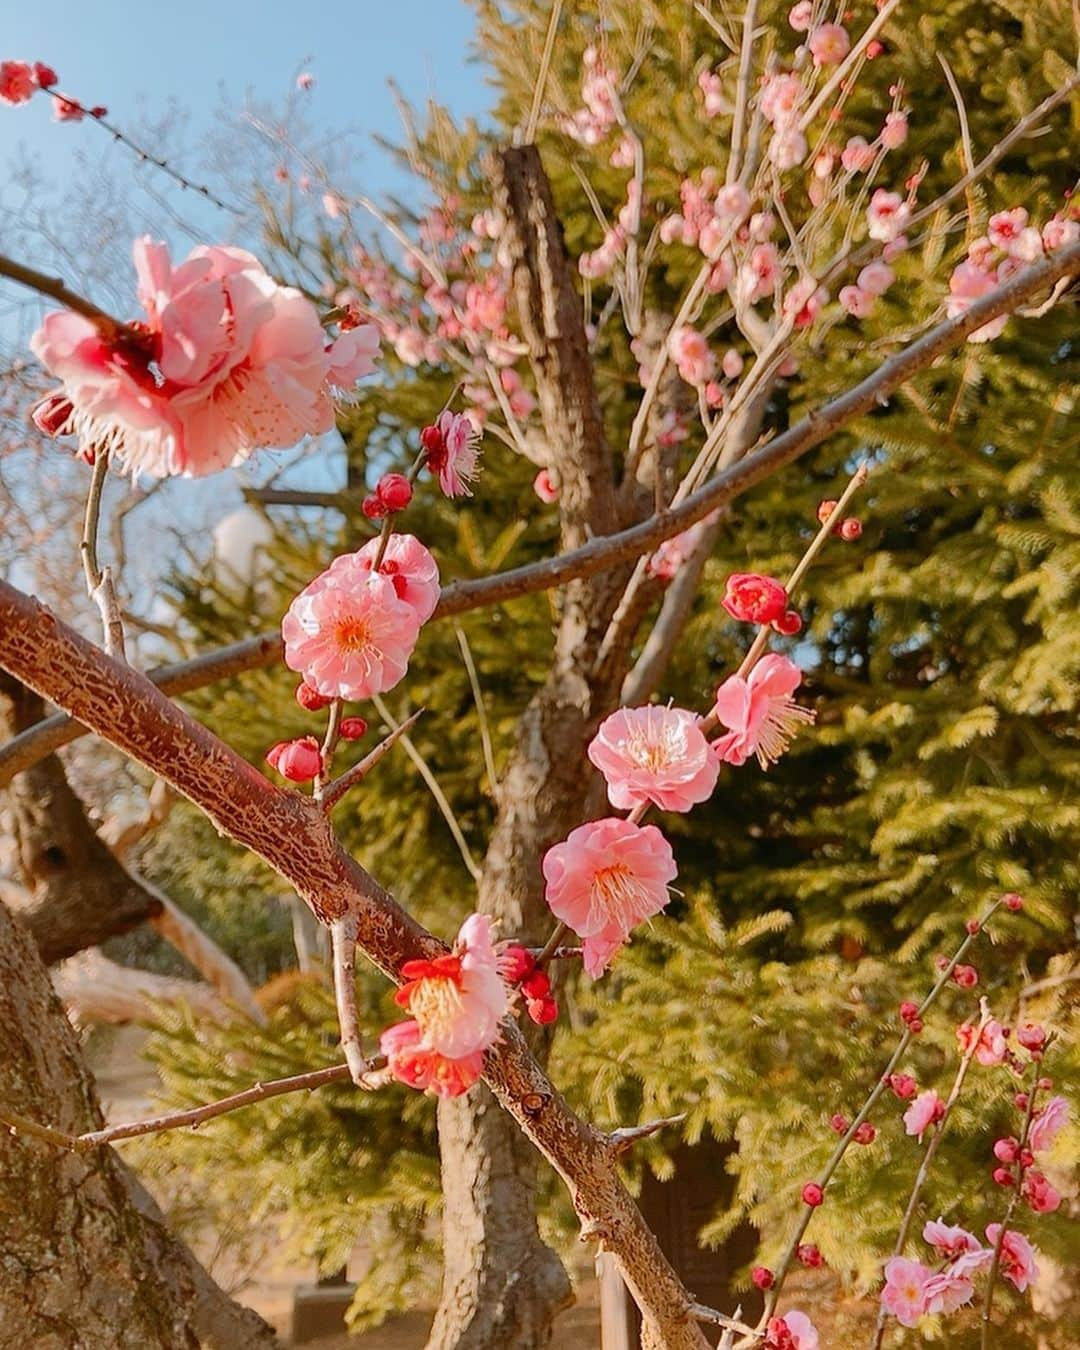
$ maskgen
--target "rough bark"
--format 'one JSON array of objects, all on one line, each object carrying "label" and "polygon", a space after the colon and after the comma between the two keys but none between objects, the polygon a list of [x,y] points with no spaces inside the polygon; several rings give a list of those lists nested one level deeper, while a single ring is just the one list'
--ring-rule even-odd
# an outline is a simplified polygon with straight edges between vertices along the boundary
[{"label": "rough bark", "polygon": [[[61,762],[53,755],[30,768],[7,788],[20,867],[29,900],[19,908],[19,919],[32,935],[43,961],[48,965],[128,931],[161,911],[161,901],[131,879],[87,820],[82,804],[69,785]],[[0,727],[12,736],[39,722],[45,712],[40,697],[9,676],[0,674]]]},{"label": "rough bark", "polygon": [[[111,1149],[76,1155],[36,1140],[4,1134],[0,1142],[0,1350],[193,1350],[199,1346],[270,1350],[278,1344],[271,1330],[254,1314],[238,1308],[218,1289],[187,1250],[133,1202],[132,1181]],[[29,935],[0,907],[0,1095],[9,1108],[76,1134],[102,1125],[102,1119],[90,1077],[82,1064],[74,1034],[59,1006]],[[203,1334],[213,1326],[221,1328],[215,1339]]]},{"label": "rough bark", "polygon": [[[447,948],[400,908],[391,896],[342,848],[324,814],[309,797],[277,787],[206,729],[168,700],[144,675],[113,659],[57,619],[46,607],[0,580],[0,665],[191,799],[223,833],[247,847],[278,871],[326,922],[346,915],[356,924],[357,942],[369,959],[399,984],[403,962],[440,955]],[[486,1054],[484,1079],[499,1102],[565,1181],[585,1235],[611,1251],[644,1317],[669,1350],[704,1350],[706,1343],[693,1317],[693,1303],[618,1177],[617,1153],[608,1138],[578,1119],[531,1054],[516,1023],[507,1022],[500,1042]]]}]

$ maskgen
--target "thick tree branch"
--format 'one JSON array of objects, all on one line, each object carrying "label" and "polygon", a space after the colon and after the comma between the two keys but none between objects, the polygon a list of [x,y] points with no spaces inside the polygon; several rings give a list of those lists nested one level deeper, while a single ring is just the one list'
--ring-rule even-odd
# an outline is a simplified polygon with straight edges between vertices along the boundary
[{"label": "thick tree branch", "polygon": [[[1080,242],[1054,252],[975,302],[964,315],[940,322],[912,344],[885,361],[873,373],[731,467],[722,470],[675,508],[551,558],[486,577],[452,582],[445,586],[434,618],[448,617],[554,587],[639,557],[731,501],[809,451],[850,422],[872,410],[939,357],[961,345],[970,334],[1001,314],[1011,313],[1033,296],[1080,272]],[[263,634],[185,662],[160,668],[150,676],[167,694],[182,694],[235,674],[272,664],[281,654],[280,636],[277,632]],[[86,733],[68,717],[51,717],[0,749],[0,786],[47,754]]]},{"label": "thick tree branch", "polygon": [[[300,794],[277,788],[215,736],[183,712],[142,675],[112,659],[61,622],[40,603],[0,581],[0,665],[83,721],[96,733],[161,776],[201,808],[221,831],[250,849],[282,874],[326,923],[347,915],[356,921],[359,943],[369,959],[395,981],[405,960],[433,957],[447,948],[412,919],[339,844],[319,806]],[[485,1080],[499,1101],[567,1183],[580,1221],[614,1257],[644,1316],[668,1350],[703,1350],[705,1342],[691,1316],[692,1301],[621,1182],[604,1136],[576,1117],[533,1058],[517,1025],[507,1023],[501,1041],[485,1057]]]}]

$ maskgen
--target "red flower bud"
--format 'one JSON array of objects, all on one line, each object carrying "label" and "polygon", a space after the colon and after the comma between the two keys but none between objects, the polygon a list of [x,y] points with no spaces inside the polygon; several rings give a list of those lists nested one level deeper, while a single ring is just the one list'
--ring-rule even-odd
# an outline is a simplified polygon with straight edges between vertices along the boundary
[{"label": "red flower bud", "polygon": [[854,1142],[865,1146],[871,1144],[876,1137],[876,1128],[870,1121],[863,1121],[855,1131],[852,1137]]},{"label": "red flower bud", "polygon": [[792,636],[798,634],[803,626],[803,622],[798,612],[790,608],[778,618],[772,621],[772,628],[779,634],[785,636]]},{"label": "red flower bud", "polygon": [[775,1281],[774,1273],[769,1269],[763,1266],[755,1266],[751,1273],[752,1282],[760,1291],[765,1291],[771,1288]]},{"label": "red flower bud", "polygon": [[879,39],[874,39],[866,46],[866,56],[868,60],[876,60],[885,50],[885,46]]},{"label": "red flower bud", "polygon": [[803,1266],[812,1269],[820,1268],[824,1263],[822,1255],[816,1244],[800,1244],[797,1249],[797,1258]]},{"label": "red flower bud", "polygon": [[899,1006],[899,1014],[902,1021],[909,1024],[918,1014],[918,1005],[911,1001],[903,1001]]},{"label": "red flower bud", "polygon": [[68,433],[68,424],[74,410],[71,402],[62,389],[57,389],[44,396],[31,410],[30,416],[35,425],[43,434],[54,438]]},{"label": "red flower bud", "polygon": [[52,68],[45,64],[37,61],[34,65],[34,73],[36,81],[39,87],[46,89],[50,88],[58,82],[58,75]]},{"label": "red flower bud", "polygon": [[1006,1164],[1014,1163],[1019,1156],[1020,1149],[1018,1141],[1014,1138],[998,1138],[993,1147],[993,1152],[996,1159],[1000,1162]]},{"label": "red flower bud", "polygon": [[1009,1186],[1013,1183],[1014,1179],[1013,1175],[1009,1169],[1005,1167],[998,1167],[992,1171],[992,1178],[995,1183],[1002,1186]]},{"label": "red flower bud", "polygon": [[299,706],[310,712],[316,712],[328,706],[333,700],[322,695],[312,686],[303,680],[296,688],[294,697]]},{"label": "red flower bud", "polygon": [[972,988],[977,985],[979,978],[977,970],[973,967],[968,965],[957,965],[952,972],[952,980],[961,988]]},{"label": "red flower bud", "polygon": [[1022,1169],[1030,1168],[1034,1162],[1034,1156],[1032,1151],[1027,1148],[1021,1148],[1019,1156],[1019,1161]]},{"label": "red flower bud", "polygon": [[733,574],[727,578],[725,593],[722,602],[723,608],[736,620],[758,624],[769,624],[781,618],[787,610],[787,593],[782,584],[770,577],[759,574]]},{"label": "red flower bud", "polygon": [[550,993],[551,986],[549,978],[544,970],[534,970],[521,981],[522,992],[528,999],[542,999]]},{"label": "red flower bud", "polygon": [[935,958],[935,966],[937,970],[942,971],[946,970],[949,965],[949,958],[943,955],[940,955]]},{"label": "red flower bud", "polygon": [[1019,1111],[1026,1111],[1028,1107],[1028,1094],[1021,1092],[1014,1095],[1014,1104]]},{"label": "red flower bud", "polygon": [[361,504],[361,511],[368,520],[380,520],[386,517],[390,513],[389,509],[381,499],[376,494],[367,494]]},{"label": "red flower bud", "polygon": [[535,968],[535,960],[531,953],[518,944],[507,943],[500,951],[500,967],[504,980],[511,985],[516,985]]},{"label": "red flower bud", "polygon": [[108,113],[108,109],[103,105],[96,105],[89,110],[89,114],[96,119],[104,118]]},{"label": "red flower bud", "polygon": [[386,473],[380,479],[376,488],[376,495],[388,513],[394,513],[402,510],[409,505],[413,495],[413,489],[407,477],[399,473]]},{"label": "red flower bud", "polygon": [[817,509],[817,519],[822,525],[826,522],[838,505],[838,501],[834,499],[827,499],[820,502]]},{"label": "red flower bud", "polygon": [[841,1113],[835,1113],[830,1118],[830,1127],[838,1134],[843,1135],[849,1127],[849,1120]]},{"label": "red flower bud", "polygon": [[339,726],[339,735],[342,740],[349,741],[359,740],[366,734],[368,727],[367,720],[360,716],[353,716],[342,719]]},{"label": "red flower bud", "polygon": [[966,931],[969,935],[974,936],[979,933],[981,926],[980,919],[973,918],[966,921],[965,927]]},{"label": "red flower bud", "polygon": [[824,1193],[822,1188],[817,1182],[807,1182],[802,1189],[802,1200],[807,1206],[816,1207],[822,1204],[824,1197]]},{"label": "red flower bud", "polygon": [[840,535],[843,540],[847,542],[852,542],[856,540],[861,536],[863,529],[861,521],[856,518],[847,518],[840,525]]},{"label": "red flower bud", "polygon": [[908,1028],[913,1036],[921,1034],[924,1027],[922,1020],[917,1017],[911,1020],[908,1024]]},{"label": "red flower bud", "polygon": [[526,999],[526,1010],[530,1018],[538,1025],[547,1025],[555,1021],[558,1016],[558,1006],[554,998],[547,996],[540,999]]},{"label": "red flower bud", "polygon": [[312,780],[321,769],[322,761],[319,743],[312,735],[297,739],[278,743],[266,753],[266,760],[277,772],[290,781],[301,782]]},{"label": "red flower bud", "polygon": [[422,429],[420,437],[421,445],[428,455],[441,453],[445,451],[445,442],[443,434],[437,425],[428,425]]},{"label": "red flower bud", "polygon": [[915,1078],[910,1075],[895,1072],[888,1077],[888,1085],[899,1100],[909,1100],[917,1094],[918,1088]]},{"label": "red flower bud", "polygon": [[1019,912],[1023,907],[1023,899],[1018,893],[1008,893],[1003,898],[1002,902],[1006,908],[1013,912]]}]

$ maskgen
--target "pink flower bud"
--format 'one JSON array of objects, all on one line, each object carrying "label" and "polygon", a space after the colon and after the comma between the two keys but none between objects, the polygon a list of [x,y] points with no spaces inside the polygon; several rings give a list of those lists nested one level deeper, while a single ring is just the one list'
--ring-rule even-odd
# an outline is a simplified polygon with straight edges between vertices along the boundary
[{"label": "pink flower bud", "polygon": [[1037,1213],[1055,1212],[1061,1204],[1061,1195],[1041,1172],[1033,1170],[1025,1175],[1022,1191],[1023,1198],[1032,1210]]},{"label": "pink flower bud", "polygon": [[1013,912],[1019,912],[1023,907],[1023,899],[1018,893],[1008,893],[1003,898],[1002,902],[1007,909]]},{"label": "pink flower bud", "polygon": [[872,1123],[868,1121],[864,1121],[857,1128],[852,1137],[855,1143],[866,1146],[872,1143],[876,1137],[876,1129]]},{"label": "pink flower bud", "polygon": [[303,680],[297,687],[294,695],[297,703],[307,711],[316,712],[328,706],[332,700],[322,695],[312,686]]},{"label": "pink flower bud", "polygon": [[918,1014],[918,1005],[911,1001],[903,1001],[899,1006],[899,1014],[902,1021],[909,1024]]},{"label": "pink flower bud", "polygon": [[775,1281],[774,1273],[768,1268],[763,1266],[755,1266],[751,1273],[752,1282],[756,1288],[762,1291],[766,1291],[772,1287]]},{"label": "pink flower bud", "polygon": [[1026,1111],[1029,1103],[1027,1093],[1020,1092],[1014,1095],[1014,1106],[1020,1111]]},{"label": "pink flower bud", "polygon": [[370,520],[382,520],[390,513],[384,502],[376,494],[369,494],[362,500],[361,509],[365,517]]},{"label": "pink flower bud", "polygon": [[533,482],[534,492],[541,502],[548,504],[552,504],[559,500],[560,491],[549,469],[540,469]]},{"label": "pink flower bud", "polygon": [[1041,1077],[1038,1081],[1037,1086],[1040,1091],[1051,1091],[1054,1085],[1054,1079],[1047,1077]]},{"label": "pink flower bud", "polygon": [[798,634],[803,626],[803,622],[798,612],[790,608],[783,615],[772,621],[772,628],[779,634],[785,636],[792,636]]},{"label": "pink flower bud", "polygon": [[969,935],[974,936],[979,933],[981,926],[980,919],[973,918],[966,921],[965,930]]},{"label": "pink flower bud", "polygon": [[895,1073],[890,1075],[887,1081],[890,1088],[899,1100],[909,1100],[917,1094],[918,1089],[916,1079],[910,1075],[899,1073]]},{"label": "pink flower bud", "polygon": [[532,972],[535,966],[535,959],[529,951],[517,944],[508,943],[500,950],[500,971],[505,981],[512,985],[518,984],[525,976]]},{"label": "pink flower bud", "polygon": [[912,1035],[920,1035],[925,1025],[919,1017],[914,1017],[908,1024],[908,1028]]},{"label": "pink flower bud", "polygon": [[50,437],[55,437],[66,434],[69,422],[74,410],[71,402],[62,389],[57,389],[43,397],[31,410],[31,419],[40,432]]},{"label": "pink flower bud", "polygon": [[339,726],[339,735],[342,740],[353,741],[361,739],[366,733],[368,729],[368,722],[362,716],[353,716],[342,719]]},{"label": "pink flower bud", "polygon": [[309,781],[321,771],[322,759],[319,743],[312,735],[297,739],[278,743],[266,753],[266,760],[277,772],[290,781],[301,782]]},{"label": "pink flower bud", "polygon": [[1041,1051],[1046,1041],[1046,1033],[1044,1028],[1038,1025],[1030,1023],[1026,1023],[1017,1030],[1017,1041],[1024,1048],[1030,1051]]},{"label": "pink flower bud", "polygon": [[386,473],[380,479],[376,488],[376,495],[388,513],[399,512],[409,505],[413,495],[413,489],[408,479],[400,473]]},{"label": "pink flower bud", "polygon": [[1034,1154],[1029,1148],[1021,1148],[1019,1156],[1019,1162],[1022,1169],[1030,1168],[1034,1162]]},{"label": "pink flower bud", "polygon": [[841,1113],[835,1113],[830,1118],[830,1126],[837,1134],[842,1135],[846,1132],[849,1127],[849,1120]]},{"label": "pink flower bud", "polygon": [[1005,1167],[998,1167],[993,1170],[992,1174],[992,1178],[995,1183],[1001,1186],[1009,1186],[1013,1183],[1014,1179],[1013,1175],[1009,1169]]},{"label": "pink flower bud", "polygon": [[834,499],[827,499],[820,502],[817,509],[817,518],[823,525],[836,508],[839,503]]},{"label": "pink flower bud", "polygon": [[801,1193],[803,1202],[810,1207],[818,1207],[823,1203],[824,1195],[822,1187],[817,1182],[809,1182],[804,1185]]},{"label": "pink flower bud", "polygon": [[1020,1148],[1018,1141],[1014,1138],[998,1138],[993,1147],[993,1152],[996,1159],[1003,1164],[1013,1164],[1019,1156]]},{"label": "pink flower bud", "polygon": [[979,978],[977,970],[973,966],[965,965],[956,965],[952,973],[952,980],[958,987],[967,989],[975,987],[978,983]]},{"label": "pink flower bud", "polygon": [[840,526],[840,535],[843,540],[847,542],[852,542],[856,540],[861,536],[863,529],[861,521],[856,518],[848,518],[843,521]]},{"label": "pink flower bud", "polygon": [[824,1263],[822,1255],[816,1244],[800,1244],[797,1249],[797,1258],[803,1266],[812,1269],[820,1268]]}]

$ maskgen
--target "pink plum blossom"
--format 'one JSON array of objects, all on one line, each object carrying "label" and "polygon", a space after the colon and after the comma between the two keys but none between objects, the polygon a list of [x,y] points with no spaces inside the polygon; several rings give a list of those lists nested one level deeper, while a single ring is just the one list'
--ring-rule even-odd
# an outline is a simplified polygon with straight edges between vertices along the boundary
[{"label": "pink plum blossom", "polygon": [[418,1024],[426,1048],[455,1060],[488,1049],[498,1038],[499,1023],[509,1010],[509,992],[500,972],[500,958],[492,942],[492,921],[488,915],[473,914],[463,922],[452,952],[431,960],[410,960],[400,968],[404,982],[395,995],[395,1002],[408,1011]]},{"label": "pink plum blossom", "polygon": [[736,379],[742,374],[744,367],[744,358],[736,349],[732,348],[724,352],[721,363],[722,373],[729,379]]},{"label": "pink plum blossom", "polygon": [[[995,1019],[990,1019],[978,1032],[978,1037],[974,1055],[978,1063],[984,1067],[992,1067],[1002,1063],[1006,1057],[1008,1049],[1007,1041],[1002,1024]],[[977,1030],[971,1023],[965,1023],[958,1027],[956,1034],[962,1053],[970,1049]]]},{"label": "pink plum blossom", "polygon": [[[1003,1278],[1008,1279],[1022,1294],[1039,1276],[1033,1247],[1024,1235],[1014,1230],[1007,1230],[1004,1235],[1001,1248],[1000,1269]],[[995,1222],[986,1228],[986,1237],[992,1248],[996,1246],[1003,1227]]]},{"label": "pink plum blossom", "polygon": [[895,273],[888,263],[880,260],[869,263],[858,274],[858,284],[861,289],[876,297],[885,293],[895,280]]},{"label": "pink plum blossom", "polygon": [[588,748],[588,757],[606,779],[610,803],[619,810],[627,810],[649,801],[663,810],[685,812],[712,795],[720,767],[698,725],[697,717],[685,709],[653,705],[631,709],[620,709],[604,720]]},{"label": "pink plum blossom", "polygon": [[840,289],[838,299],[843,308],[851,315],[856,318],[865,318],[872,312],[876,298],[874,294],[856,285],[846,285]]},{"label": "pink plum blossom", "polygon": [[713,750],[722,762],[741,766],[752,753],[756,755],[762,768],[766,770],[782,756],[801,725],[813,723],[815,712],[796,703],[792,696],[802,681],[802,672],[789,658],[772,652],[761,659],[746,678],[736,675],[730,677],[718,688],[714,710],[720,722],[730,730],[712,743]]},{"label": "pink plum blossom", "polygon": [[[954,269],[949,282],[950,295],[946,307],[948,318],[955,318],[967,311],[972,302],[993,290],[997,283],[993,274],[969,260],[961,263]],[[1001,315],[969,335],[968,341],[978,343],[990,341],[1000,335],[1007,322],[1007,315]]]},{"label": "pink plum blossom", "polygon": [[809,30],[813,15],[813,0],[799,0],[789,12],[788,19],[791,28],[797,32],[805,32]]},{"label": "pink plum blossom", "polygon": [[74,122],[81,121],[85,114],[85,109],[76,101],[62,94],[57,93],[52,96],[53,117],[56,122]]},{"label": "pink plum blossom", "polygon": [[849,36],[844,26],[834,23],[824,23],[815,28],[810,34],[807,44],[816,66],[837,65],[847,56],[851,46]]},{"label": "pink plum blossom", "polygon": [[861,136],[854,136],[849,139],[841,153],[841,164],[846,172],[866,172],[872,166],[875,156],[874,148]]},{"label": "pink plum blossom", "polygon": [[974,1294],[974,1285],[967,1275],[954,1266],[930,1275],[923,1287],[926,1312],[930,1314],[950,1314],[970,1301]]},{"label": "pink plum blossom", "polygon": [[584,938],[583,965],[593,979],[601,975],[636,925],[661,912],[669,902],[668,886],[678,874],[670,844],[655,826],[641,826],[617,817],[589,822],[573,830],[565,841],[550,848],[542,860],[546,900],[554,915]]},{"label": "pink plum blossom", "polygon": [[391,577],[371,574],[371,561],[350,553],[340,558],[312,582],[294,599],[282,622],[285,663],[324,697],[357,700],[388,691],[403,677],[421,627],[415,609],[399,597]]},{"label": "pink plum blossom", "polygon": [[698,78],[698,84],[704,96],[704,109],[706,117],[710,119],[730,111],[730,104],[724,93],[721,77],[713,71],[703,70]]},{"label": "pink plum blossom", "polygon": [[690,326],[684,325],[673,330],[668,341],[669,351],[683,380],[697,388],[706,384],[715,370],[715,359],[704,336]]},{"label": "pink plum blossom", "polygon": [[[390,535],[378,571],[391,581],[397,597],[413,611],[418,626],[423,625],[433,614],[440,597],[439,569],[433,555],[414,535],[395,531]],[[370,574],[380,543],[377,537],[369,541],[357,553],[344,555],[331,564],[327,574],[333,575],[336,567],[343,570],[355,567]]]},{"label": "pink plum blossom", "polygon": [[1034,1169],[1030,1169],[1024,1173],[1022,1188],[1023,1199],[1035,1213],[1055,1212],[1061,1205],[1061,1195],[1042,1173]]},{"label": "pink plum blossom", "polygon": [[796,328],[810,327],[828,300],[828,292],[811,277],[803,277],[793,285],[785,296],[783,304],[783,312],[786,317],[790,318]]},{"label": "pink plum blossom", "polygon": [[924,1241],[934,1247],[941,1256],[954,1257],[963,1253],[981,1250],[981,1245],[974,1235],[962,1227],[947,1225],[940,1219],[936,1221],[928,1221],[924,1226],[922,1234]]},{"label": "pink plum blossom", "polygon": [[428,467],[437,477],[443,493],[448,497],[471,496],[470,484],[478,477],[479,436],[473,422],[468,415],[445,410],[439,416],[433,429],[436,434],[425,439]]},{"label": "pink plum blossom", "polygon": [[534,491],[541,502],[551,504],[559,500],[560,492],[558,487],[552,477],[551,471],[547,469],[541,469],[535,477],[533,485]]},{"label": "pink plum blossom", "polygon": [[1028,212],[1024,207],[1018,206],[1008,210],[996,213],[990,217],[987,227],[987,236],[991,244],[1005,252],[1011,252],[1011,247],[1027,226],[1029,217]]},{"label": "pink plum blossom", "polygon": [[784,1313],[783,1318],[792,1341],[793,1350],[819,1350],[819,1337],[816,1329],[808,1316],[799,1310],[795,1309],[789,1309]]},{"label": "pink plum blossom", "polygon": [[941,1117],[944,1111],[944,1104],[934,1089],[927,1089],[916,1097],[903,1116],[906,1133],[921,1140],[926,1130]]},{"label": "pink plum blossom", "polygon": [[1044,248],[1048,251],[1052,251],[1077,241],[1080,237],[1080,223],[1075,220],[1054,217],[1043,226],[1042,237]]},{"label": "pink plum blossom", "polygon": [[390,1027],[380,1036],[380,1049],[387,1059],[387,1066],[395,1079],[416,1089],[447,1098],[462,1095],[479,1080],[483,1071],[483,1052],[479,1051],[458,1059],[450,1059],[433,1050],[426,1044],[419,1024],[414,1020],[406,1020]]},{"label": "pink plum blossom", "polygon": [[1050,1149],[1058,1135],[1068,1122],[1069,1108],[1066,1098],[1055,1096],[1048,1100],[1044,1107],[1032,1118],[1028,1134],[1028,1143],[1032,1151],[1036,1153],[1044,1152]]},{"label": "pink plum blossom", "polygon": [[786,125],[777,129],[771,139],[768,152],[770,161],[782,172],[792,169],[802,163],[808,152],[808,143],[806,137],[797,127]]},{"label": "pink plum blossom", "polygon": [[867,210],[868,233],[870,238],[883,242],[889,242],[902,233],[911,215],[910,207],[899,194],[879,188],[873,194]]},{"label": "pink plum blossom", "polygon": [[729,223],[742,221],[749,212],[751,201],[748,191],[742,184],[734,183],[722,187],[716,195],[714,207],[717,217],[722,221]]},{"label": "pink plum blossom", "polygon": [[895,110],[889,112],[886,116],[880,138],[884,147],[889,150],[899,149],[907,140],[908,132],[908,117],[903,111]]},{"label": "pink plum blossom", "polygon": [[775,245],[771,243],[762,243],[755,246],[738,272],[737,287],[740,299],[746,303],[753,304],[768,296],[772,296],[779,277],[780,266],[778,253]]},{"label": "pink plum blossom", "polygon": [[60,379],[73,407],[71,426],[85,443],[109,446],[123,465],[134,473],[204,475],[246,458],[258,447],[291,446],[304,436],[329,431],[335,422],[331,388],[349,386],[359,373],[370,372],[376,344],[374,333],[358,326],[329,345],[314,305],[297,290],[277,284],[250,253],[232,247],[196,247],[185,262],[173,268],[166,245],[141,237],[133,247],[138,296],[148,316],[143,341],[107,342],[90,320],[68,311],[50,313],[30,341],[37,357]]},{"label": "pink plum blossom", "polygon": [[931,1269],[916,1261],[898,1256],[887,1261],[884,1267],[886,1282],[881,1294],[881,1302],[884,1308],[896,1317],[901,1324],[907,1327],[914,1327],[927,1310],[926,1284],[933,1274]]}]

